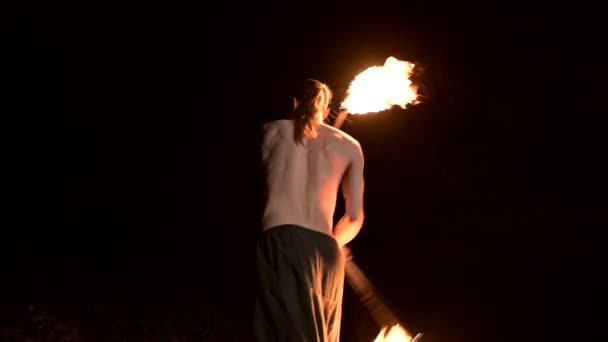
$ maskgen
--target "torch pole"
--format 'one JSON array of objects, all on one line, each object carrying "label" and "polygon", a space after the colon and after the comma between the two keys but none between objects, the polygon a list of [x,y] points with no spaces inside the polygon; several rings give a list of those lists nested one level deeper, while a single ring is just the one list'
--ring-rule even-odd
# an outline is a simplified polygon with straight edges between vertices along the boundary
[{"label": "torch pole", "polygon": [[381,328],[385,326],[391,326],[399,323],[392,311],[387,307],[379,297],[376,290],[370,281],[355,262],[351,258],[346,262],[345,269],[346,280],[360,299],[363,306],[367,309],[375,323]]},{"label": "torch pole", "polygon": [[[375,288],[367,277],[359,267],[353,260],[351,250],[347,249],[345,268],[345,276],[347,281],[353,290],[359,297],[363,305],[368,311],[374,322],[381,328],[394,326],[400,324],[396,316],[386,305],[381,299]],[[416,342],[420,340],[423,334],[419,333],[409,342]]]},{"label": "torch pole", "polygon": [[333,125],[336,128],[340,129],[343,124],[345,120],[348,115],[348,111],[345,109],[344,109],[339,112]]}]

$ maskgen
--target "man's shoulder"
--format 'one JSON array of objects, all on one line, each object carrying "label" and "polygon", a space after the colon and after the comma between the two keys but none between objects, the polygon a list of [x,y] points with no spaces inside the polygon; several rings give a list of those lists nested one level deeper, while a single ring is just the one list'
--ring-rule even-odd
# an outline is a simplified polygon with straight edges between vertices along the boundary
[{"label": "man's shoulder", "polygon": [[291,120],[285,119],[279,119],[281,120],[276,120],[265,123],[262,127],[263,132],[266,132],[274,129],[278,129],[285,126],[289,125]]},{"label": "man's shoulder", "polygon": [[262,137],[262,144],[266,145],[275,143],[279,137],[284,136],[289,128],[290,120],[281,119],[283,120],[276,120],[268,122],[263,124],[261,133]]},{"label": "man's shoulder", "polygon": [[356,139],[347,133],[341,130],[329,125],[324,125],[322,126],[326,129],[330,136],[331,136],[335,139],[342,142],[344,145],[351,146],[355,148],[360,149],[361,147],[360,142]]}]

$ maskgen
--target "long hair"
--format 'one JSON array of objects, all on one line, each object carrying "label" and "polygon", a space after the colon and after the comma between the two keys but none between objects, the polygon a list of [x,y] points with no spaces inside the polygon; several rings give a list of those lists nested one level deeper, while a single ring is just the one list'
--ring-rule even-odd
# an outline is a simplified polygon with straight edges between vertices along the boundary
[{"label": "long hair", "polygon": [[292,118],[294,121],[294,139],[297,144],[302,144],[305,137],[313,138],[317,138],[317,128],[322,120],[323,111],[325,108],[320,106],[329,106],[333,95],[329,87],[325,84],[317,80],[312,79],[308,79],[296,89],[294,96],[294,106],[291,113]]}]

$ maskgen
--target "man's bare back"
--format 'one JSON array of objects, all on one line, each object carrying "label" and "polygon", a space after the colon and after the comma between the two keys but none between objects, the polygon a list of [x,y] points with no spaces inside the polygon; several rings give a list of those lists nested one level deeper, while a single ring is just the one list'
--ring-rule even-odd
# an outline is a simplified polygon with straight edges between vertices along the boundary
[{"label": "man's bare back", "polygon": [[[262,222],[263,230],[256,251],[256,262],[258,285],[254,325],[255,340],[260,342],[273,341],[300,341],[339,342],[346,254],[348,250],[347,245],[359,232],[363,223],[363,155],[360,144],[347,134],[323,123],[330,111],[329,107],[333,94],[327,85],[317,80],[307,79],[293,89],[293,107],[289,115],[290,119],[274,121],[264,125],[261,150],[266,179],[267,195]],[[333,226],[334,212],[340,187],[344,196],[345,212],[339,221]]]},{"label": "man's bare back", "polygon": [[[264,138],[262,146],[263,160],[266,171],[267,194],[268,196],[262,220],[262,225],[264,230],[283,224],[294,224],[334,236],[333,220],[338,190],[341,185],[345,197],[347,209],[345,216],[351,221],[362,220],[363,164],[363,157],[359,143],[346,133],[324,124],[318,127],[318,136],[312,139],[308,137],[301,146],[294,141],[294,124],[292,120],[277,120],[264,125]],[[345,237],[343,243],[349,242],[351,238]]]}]

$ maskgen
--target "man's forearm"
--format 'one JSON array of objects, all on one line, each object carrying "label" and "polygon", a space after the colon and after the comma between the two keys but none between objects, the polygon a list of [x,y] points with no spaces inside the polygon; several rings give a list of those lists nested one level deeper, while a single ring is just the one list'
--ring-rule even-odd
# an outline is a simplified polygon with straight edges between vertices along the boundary
[{"label": "man's forearm", "polygon": [[362,226],[363,222],[363,214],[356,218],[352,218],[345,214],[339,221],[336,225],[334,229],[334,237],[338,243],[340,247],[344,246],[352,240],[359,232]]}]

